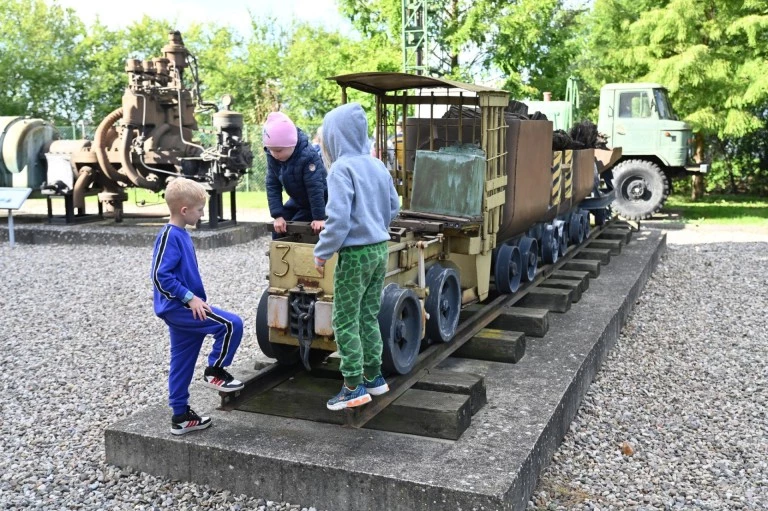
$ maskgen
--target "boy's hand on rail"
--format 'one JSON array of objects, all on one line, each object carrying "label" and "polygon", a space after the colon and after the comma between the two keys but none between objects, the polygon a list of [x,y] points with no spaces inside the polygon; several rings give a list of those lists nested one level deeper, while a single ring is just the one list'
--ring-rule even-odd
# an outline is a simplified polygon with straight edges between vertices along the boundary
[{"label": "boy's hand on rail", "polygon": [[285,219],[282,217],[278,217],[274,219],[273,227],[274,225],[274,231],[277,233],[285,233],[287,229]]},{"label": "boy's hand on rail", "polygon": [[311,227],[313,231],[315,234],[319,234],[322,229],[324,228],[325,222],[324,220],[315,220],[311,222]]}]

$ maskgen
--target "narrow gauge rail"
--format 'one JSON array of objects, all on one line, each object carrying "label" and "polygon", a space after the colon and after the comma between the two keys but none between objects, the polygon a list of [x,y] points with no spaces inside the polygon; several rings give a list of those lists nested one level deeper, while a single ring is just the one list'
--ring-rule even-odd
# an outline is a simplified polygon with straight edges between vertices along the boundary
[{"label": "narrow gauge rail", "polygon": [[[539,267],[533,280],[522,287],[514,294],[500,294],[459,324],[453,340],[447,343],[433,343],[420,354],[411,372],[404,375],[393,375],[386,377],[391,391],[376,398],[366,406],[345,410],[345,425],[354,428],[362,427],[407,391],[439,364],[497,318],[505,307],[511,306],[526,296],[528,292],[542,283],[556,271],[573,259],[576,255],[605,230],[613,226],[617,221],[613,220],[600,226],[593,226],[581,244],[570,246],[557,262]],[[305,370],[300,361],[292,365],[283,365],[276,362],[259,370],[255,375],[245,381],[244,389],[235,393],[221,393],[221,410],[231,411],[253,396],[266,392],[301,372]],[[310,357],[327,356],[327,352],[315,353],[312,349]],[[319,362],[317,358],[312,363]]]}]

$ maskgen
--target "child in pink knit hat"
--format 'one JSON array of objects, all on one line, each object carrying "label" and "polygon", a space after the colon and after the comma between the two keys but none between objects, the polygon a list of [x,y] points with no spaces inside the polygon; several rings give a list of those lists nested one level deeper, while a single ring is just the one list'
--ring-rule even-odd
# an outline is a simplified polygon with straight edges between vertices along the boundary
[{"label": "child in pink knit hat", "polygon": [[[271,112],[263,126],[263,143],[267,159],[266,189],[270,213],[274,220],[274,238],[286,232],[286,221],[311,222],[312,231],[319,234],[325,223],[325,205],[327,201],[327,173],[320,154],[314,149],[306,134],[294,124],[288,116],[281,112]],[[283,190],[290,198],[283,204]]]}]

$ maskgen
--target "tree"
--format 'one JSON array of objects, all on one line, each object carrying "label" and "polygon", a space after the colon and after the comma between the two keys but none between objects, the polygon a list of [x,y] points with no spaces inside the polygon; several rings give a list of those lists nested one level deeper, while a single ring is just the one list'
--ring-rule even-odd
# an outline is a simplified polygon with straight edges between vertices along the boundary
[{"label": "tree", "polygon": [[158,20],[145,15],[142,19],[121,30],[112,31],[97,20],[88,30],[88,35],[78,44],[78,51],[83,59],[83,65],[77,77],[76,86],[80,91],[84,103],[79,113],[80,118],[92,123],[99,123],[107,114],[120,106],[123,93],[128,84],[128,79],[125,70],[126,59],[133,58],[143,60],[162,56],[161,49],[167,43],[168,33],[176,23],[165,20]]},{"label": "tree", "polygon": [[484,28],[494,34],[489,43],[490,63],[502,71],[506,77],[504,87],[512,93],[513,97],[539,97],[543,91],[551,91],[556,99],[564,99],[567,78],[578,71],[575,61],[581,52],[582,35],[581,24],[587,10],[584,6],[564,7],[563,0],[523,0],[516,2],[488,2],[493,11],[483,17],[493,20],[492,25]]},{"label": "tree", "polygon": [[0,92],[0,112],[4,115],[24,115],[54,119],[61,119],[71,122],[77,120],[83,104],[81,91],[77,88],[77,77],[83,72],[82,55],[77,42],[84,36],[85,27],[71,9],[64,9],[54,3],[49,5],[42,0],[0,0]]},{"label": "tree", "polygon": [[[297,123],[320,125],[323,115],[340,104],[340,90],[337,84],[327,78],[342,74],[369,71],[399,71],[401,61],[399,51],[394,49],[384,37],[376,35],[367,40],[355,41],[337,32],[331,32],[306,24],[295,25],[283,64],[283,70],[301,69],[300,73],[282,71],[280,81],[281,97],[288,113]],[[361,103],[369,115],[369,121],[373,120],[374,107],[373,98],[369,95],[355,94],[350,91],[350,99]]]}]

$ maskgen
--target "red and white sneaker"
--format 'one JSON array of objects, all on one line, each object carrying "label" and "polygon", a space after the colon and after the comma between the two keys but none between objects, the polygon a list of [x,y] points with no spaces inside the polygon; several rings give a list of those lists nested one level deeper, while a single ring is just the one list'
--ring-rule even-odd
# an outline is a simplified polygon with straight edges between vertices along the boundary
[{"label": "red and white sneaker", "polygon": [[187,411],[181,415],[173,415],[172,420],[171,433],[174,435],[182,435],[192,431],[205,429],[212,425],[212,421],[210,417],[201,417],[197,414],[189,407],[187,407]]},{"label": "red and white sneaker", "polygon": [[221,392],[232,392],[240,390],[244,387],[244,384],[240,381],[236,379],[224,369],[220,367],[209,366],[205,370],[203,378],[205,386],[215,389]]}]

